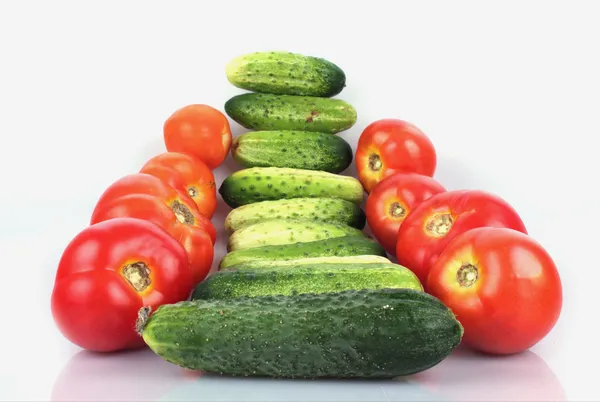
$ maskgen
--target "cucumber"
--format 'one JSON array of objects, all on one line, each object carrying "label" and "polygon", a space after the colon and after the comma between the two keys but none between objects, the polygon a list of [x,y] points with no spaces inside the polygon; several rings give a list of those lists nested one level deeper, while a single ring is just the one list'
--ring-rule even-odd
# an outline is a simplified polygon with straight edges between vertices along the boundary
[{"label": "cucumber", "polygon": [[245,128],[260,131],[289,130],[318,132],[334,134],[350,129],[356,123],[357,113],[354,107],[344,100],[331,98],[321,98],[305,96],[252,93],[245,93],[233,97],[226,101],[224,108],[229,117]]},{"label": "cucumber", "polygon": [[250,376],[296,378],[390,378],[418,373],[435,366],[445,359],[461,343],[463,328],[450,309],[436,298],[424,292],[412,289],[385,289],[351,290],[334,292],[235,298],[231,299],[193,300],[161,305],[153,313],[147,306],[140,309],[136,329],[150,349],[164,360],[187,369],[232,376]]},{"label": "cucumber", "polygon": [[296,198],[290,199],[258,202],[241,206],[230,211],[224,222],[225,229],[230,234],[240,229],[266,220],[279,219],[293,219],[317,222],[325,222],[343,224],[360,229],[364,229],[366,222],[366,215],[359,205],[345,200],[332,198]]},{"label": "cucumber", "polygon": [[260,222],[234,232],[229,238],[227,248],[227,252],[264,246],[292,244],[300,242],[310,242],[324,239],[351,236],[367,236],[361,230],[345,225],[320,222],[311,222],[296,220],[291,220],[277,219]]},{"label": "cucumber", "polygon": [[364,190],[360,182],[354,177],[341,175],[325,172],[300,169],[269,167],[255,167],[237,171],[226,177],[219,188],[219,192],[224,201],[231,207],[236,208],[243,205],[264,201],[299,198],[333,198],[346,200],[358,204],[362,203]]},{"label": "cucumber", "polygon": [[403,266],[388,263],[342,264],[317,263],[298,266],[275,266],[238,270],[234,268],[217,272],[211,275],[196,286],[192,294],[192,299],[219,299],[236,298],[244,296],[253,297],[273,295],[287,295],[309,293],[337,292],[347,290],[394,288],[408,288],[422,291],[423,287],[419,280],[413,272]]},{"label": "cucumber", "polygon": [[231,60],[226,66],[226,75],[229,82],[236,87],[250,91],[264,93],[312,96],[323,97],[331,97],[340,93],[346,85],[346,77],[344,71],[334,63],[322,58],[295,53],[278,51],[256,52],[242,55]]},{"label": "cucumber", "polygon": [[252,270],[275,267],[278,268],[280,267],[301,266],[317,264],[326,264],[330,265],[335,264],[341,264],[345,265],[354,264],[393,264],[388,258],[375,255],[359,255],[361,256],[327,257],[317,257],[303,258],[292,260],[258,260],[241,263],[219,270]]},{"label": "cucumber", "polygon": [[342,137],[318,132],[281,130],[283,131],[259,131],[246,133],[234,138],[231,151],[233,157],[243,168],[256,167],[269,167],[292,168],[323,171],[333,173],[340,173],[350,166],[353,159],[353,151],[349,143],[345,141]]},{"label": "cucumber", "polygon": [[255,261],[286,261],[304,258],[317,257],[346,256],[375,255],[385,257],[387,256],[384,248],[377,242],[372,239],[361,236],[348,236],[316,241],[274,246],[266,246],[230,252],[225,255],[221,260],[219,265],[219,269],[223,269],[237,264]]}]

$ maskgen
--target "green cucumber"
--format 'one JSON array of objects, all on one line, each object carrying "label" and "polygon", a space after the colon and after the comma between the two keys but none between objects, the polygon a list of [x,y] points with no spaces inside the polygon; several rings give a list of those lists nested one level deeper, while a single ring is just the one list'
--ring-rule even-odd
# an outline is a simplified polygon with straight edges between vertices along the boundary
[{"label": "green cucumber", "polygon": [[364,191],[360,181],[353,177],[325,172],[300,169],[269,167],[255,167],[237,171],[226,177],[219,188],[219,192],[224,201],[233,209],[243,205],[270,200],[276,200],[298,198],[332,198],[343,199],[359,205],[363,199]]},{"label": "green cucumber", "polygon": [[333,173],[340,173],[350,166],[353,159],[353,151],[349,143],[341,137],[324,133],[304,131],[259,131],[246,133],[234,138],[231,149],[232,156],[240,165],[246,168],[255,167],[269,167],[292,168],[323,171]]},{"label": "green cucumber", "polygon": [[241,55],[231,60],[226,66],[226,75],[229,82],[236,87],[250,91],[263,93],[331,97],[337,95],[342,91],[346,83],[346,77],[344,71],[335,64],[323,58],[288,52],[276,51],[269,52],[257,52]]},{"label": "green cucumber", "polygon": [[335,134],[350,129],[357,122],[357,113],[354,107],[344,100],[332,98],[322,98],[306,96],[268,94],[256,93],[246,93],[232,97],[225,103],[224,108],[229,117],[245,128],[260,131],[286,130],[307,131]]},{"label": "green cucumber", "polygon": [[347,256],[339,257],[335,256],[327,257],[317,257],[303,258],[291,260],[257,260],[240,263],[220,270],[228,270],[232,269],[237,270],[250,270],[263,269],[261,268],[300,266],[318,264],[342,264],[346,265],[351,264],[394,264],[387,258],[376,255],[360,255],[356,256]]},{"label": "green cucumber", "polygon": [[312,222],[297,220],[291,220],[277,219],[264,221],[244,228],[234,232],[229,238],[227,248],[227,252],[264,246],[292,244],[300,242],[310,242],[324,239],[341,237],[366,235],[360,230],[347,225],[319,222]]},{"label": "green cucumber", "polygon": [[418,290],[423,290],[422,284],[414,273],[401,265],[387,263],[379,264],[375,263],[357,264],[336,264],[319,263],[297,266],[275,266],[241,270],[233,269],[223,270],[213,274],[197,285],[192,294],[192,299],[217,299],[236,298],[244,296],[253,297],[273,295],[287,295],[309,293],[337,292],[347,290],[394,288],[408,288]]},{"label": "green cucumber", "polygon": [[310,242],[304,242],[286,245],[266,246],[230,252],[225,255],[220,261],[219,268],[223,269],[238,264],[253,261],[271,261],[275,260],[282,261],[314,257],[345,256],[374,255],[385,257],[387,256],[385,250],[379,243],[372,239],[361,236],[348,236]]},{"label": "green cucumber", "polygon": [[293,219],[317,222],[325,222],[343,224],[360,229],[364,229],[366,222],[366,215],[359,205],[345,200],[333,198],[295,198],[288,199],[258,202],[241,206],[230,211],[226,217],[224,224],[226,231],[230,234],[240,229],[266,220],[279,219]]},{"label": "green cucumber", "polygon": [[422,372],[440,363],[461,343],[463,328],[450,309],[435,297],[419,290],[384,288],[334,292],[235,298],[231,299],[193,300],[161,305],[153,313],[147,306],[140,309],[136,329],[150,349],[164,360],[187,369],[232,376],[250,376],[292,378],[390,378]]}]

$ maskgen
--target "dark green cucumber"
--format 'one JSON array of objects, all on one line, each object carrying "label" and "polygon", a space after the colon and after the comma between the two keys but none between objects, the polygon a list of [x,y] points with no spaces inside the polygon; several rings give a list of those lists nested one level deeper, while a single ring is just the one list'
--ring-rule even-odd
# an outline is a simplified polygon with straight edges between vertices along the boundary
[{"label": "dark green cucumber", "polygon": [[234,138],[231,150],[233,158],[242,166],[246,168],[253,167],[269,167],[292,168],[311,170],[318,170],[333,173],[339,173],[345,170],[351,163],[353,159],[353,151],[349,143],[341,137],[323,133],[303,131],[265,131],[249,132]]},{"label": "dark green cucumber", "polygon": [[209,300],[194,300],[162,305],[153,313],[147,308],[141,308],[136,325],[137,330],[152,351],[166,361],[187,369],[233,376],[249,376],[303,378],[390,378],[418,373],[435,366],[445,359],[461,343],[463,328],[450,309],[433,296],[419,290],[386,288],[353,290],[315,294],[309,293],[290,296],[282,295]]},{"label": "dark green cucumber", "polygon": [[264,246],[293,244],[300,242],[310,242],[324,239],[341,237],[366,235],[360,230],[347,225],[321,222],[310,222],[298,220],[292,220],[276,219],[262,222],[246,227],[235,232],[229,237],[227,248],[227,252]]},{"label": "dark green cucumber", "polygon": [[346,256],[340,257],[336,256],[326,257],[308,257],[291,260],[260,260],[244,262],[221,269],[224,270],[228,270],[232,269],[239,270],[252,270],[276,267],[274,268],[287,267],[297,267],[306,265],[323,264],[331,265],[336,264],[348,265],[355,264],[365,265],[366,264],[393,264],[388,258],[376,255],[360,255],[356,256]]},{"label": "dark green cucumber", "polygon": [[263,201],[299,198],[332,198],[343,199],[358,204],[362,203],[364,191],[360,181],[353,177],[325,172],[299,169],[268,167],[255,167],[237,171],[226,177],[219,188],[219,192],[223,199],[230,207],[235,208],[244,205]]},{"label": "dark green cucumber", "polygon": [[302,258],[335,256],[372,255],[387,256],[384,248],[376,241],[366,237],[360,236],[349,236],[316,241],[274,246],[266,246],[243,250],[235,251],[226,254],[220,262],[219,268],[223,269],[238,264],[251,261],[266,260],[292,260]]},{"label": "dark green cucumber", "polygon": [[340,93],[346,85],[346,76],[342,69],[330,61],[322,58],[295,53],[278,51],[258,52],[242,55],[231,60],[226,67],[226,75],[230,83],[239,88],[255,92],[276,94],[299,95],[323,97],[331,97]]},{"label": "dark green cucumber", "polygon": [[356,123],[357,113],[354,107],[344,100],[332,98],[323,98],[304,96],[267,94],[257,93],[245,93],[231,98],[225,103],[224,108],[229,117],[245,128],[260,131],[286,130],[307,131],[335,134],[350,128]]},{"label": "dark green cucumber", "polygon": [[288,199],[258,202],[241,206],[230,211],[225,220],[224,224],[226,231],[230,234],[237,230],[266,220],[279,219],[294,219],[315,222],[323,222],[343,224],[360,229],[364,229],[366,222],[366,215],[359,205],[345,200],[333,198],[296,198]]},{"label": "dark green cucumber", "polygon": [[414,273],[401,265],[387,263],[379,264],[375,263],[359,264],[335,264],[319,263],[295,266],[276,266],[239,270],[232,268],[214,273],[196,286],[192,294],[192,299],[217,299],[236,298],[244,296],[255,297],[273,295],[288,295],[310,293],[337,292],[347,290],[393,288],[406,288],[423,291],[422,285]]}]

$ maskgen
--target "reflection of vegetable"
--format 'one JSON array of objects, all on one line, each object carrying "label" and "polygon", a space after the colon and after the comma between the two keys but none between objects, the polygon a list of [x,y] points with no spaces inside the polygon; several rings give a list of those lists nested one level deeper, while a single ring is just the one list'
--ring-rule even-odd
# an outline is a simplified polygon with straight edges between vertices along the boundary
[{"label": "reflection of vegetable", "polygon": [[379,182],[368,196],[365,210],[369,226],[375,237],[385,248],[389,254],[395,255],[398,232],[401,224],[408,215],[418,204],[436,194],[447,190],[434,179],[428,176],[412,173],[395,173]]},{"label": "reflection of vegetable", "polygon": [[464,344],[478,350],[495,354],[508,354],[521,352],[533,346],[548,334],[558,320],[562,306],[562,285],[557,269],[552,259],[542,246],[529,236],[513,229],[484,227],[470,230],[455,238],[442,253],[429,274],[427,286],[430,292],[439,298],[455,312],[465,329]]},{"label": "reflection of vegetable", "polygon": [[414,271],[425,286],[429,269],[449,242],[458,235],[472,228],[489,226],[494,227],[507,227],[526,233],[526,229],[521,219],[515,210],[504,200],[497,196],[486,192],[473,190],[458,190],[439,193],[424,201],[415,208],[403,222],[398,232],[396,255],[399,263]]},{"label": "reflection of vegetable", "polygon": [[175,111],[164,123],[164,142],[168,151],[191,154],[204,162],[212,170],[218,167],[225,159],[229,152],[232,140],[232,136],[229,123],[225,115],[218,110],[210,106],[201,104],[191,104],[183,107]]},{"label": "reflection of vegetable", "polygon": [[63,335],[73,343],[85,349],[104,352],[143,347],[133,327],[139,309],[143,306],[157,306],[164,303],[173,303],[186,299],[194,286],[193,275],[185,249],[171,236],[158,226],[146,221],[132,218],[119,218],[88,226],[67,245],[60,259],[51,300],[52,313],[57,326]]},{"label": "reflection of vegetable", "polygon": [[213,215],[216,209],[217,204],[215,179],[213,173],[203,161],[191,155],[174,152],[166,152],[153,157],[146,162],[140,171],[140,173],[150,174],[157,177],[173,188],[187,194],[195,203],[200,213],[210,219]]},{"label": "reflection of vegetable", "polygon": [[315,294],[260,296],[262,297],[212,300],[196,300],[160,307],[148,317],[148,309],[142,309],[136,326],[151,349],[165,360],[187,368],[230,375],[306,378],[325,377],[370,378],[388,378],[416,373],[431,368],[446,358],[460,343],[463,329],[451,311],[437,299],[421,291],[410,289],[368,289]]},{"label": "reflection of vegetable", "polygon": [[119,217],[130,217],[148,220],[158,225],[166,230],[185,247],[190,259],[197,281],[204,279],[210,270],[214,256],[213,246],[216,240],[216,229],[210,220],[199,213],[194,202],[187,196],[174,190],[155,176],[141,173],[124,176],[117,180],[107,188],[98,201],[92,214],[91,224]]},{"label": "reflection of vegetable", "polygon": [[363,130],[358,141],[355,160],[359,178],[366,192],[370,193],[375,185],[384,178],[396,172],[417,173],[432,177],[435,172],[437,161],[436,151],[430,139],[420,130],[410,123],[396,119],[382,119],[372,123]]}]

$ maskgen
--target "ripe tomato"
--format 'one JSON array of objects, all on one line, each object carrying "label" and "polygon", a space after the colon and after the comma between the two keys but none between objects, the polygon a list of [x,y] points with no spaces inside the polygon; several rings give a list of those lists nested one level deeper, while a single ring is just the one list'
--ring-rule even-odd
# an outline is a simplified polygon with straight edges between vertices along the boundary
[{"label": "ripe tomato", "polygon": [[166,120],[163,128],[165,145],[168,151],[191,154],[204,162],[210,169],[214,170],[224,161],[231,147],[232,137],[229,122],[224,114],[211,106],[200,104],[191,104],[178,109]]},{"label": "ripe tomato", "polygon": [[217,204],[215,179],[213,173],[203,161],[191,155],[175,152],[165,152],[154,157],[147,161],[140,171],[140,173],[146,173],[157,177],[175,189],[185,193],[194,201],[200,213],[204,216],[210,219],[214,214]]},{"label": "ripe tomato", "polygon": [[106,189],[95,206],[91,219],[91,224],[121,217],[129,217],[147,220],[166,230],[183,245],[188,254],[192,268],[195,274],[194,278],[197,283],[205,278],[210,270],[214,256],[214,244],[216,240],[216,229],[210,220],[199,213],[193,201],[184,195],[180,194],[156,177],[148,174],[139,173],[125,176],[119,179]]},{"label": "ripe tomato", "polygon": [[437,194],[419,204],[404,221],[399,229],[396,250],[396,255],[399,264],[403,265],[413,271],[425,285],[429,270],[439,255],[453,238],[470,229],[481,227],[506,227],[527,233],[525,226],[518,214],[507,202],[495,195],[486,192],[475,190],[455,190]]},{"label": "ripe tomato", "polygon": [[147,221],[130,218],[120,218],[88,226],[71,240],[63,252],[58,267],[51,299],[51,311],[56,324],[63,335],[73,343],[85,349],[102,352],[139,348],[145,346],[142,338],[135,332],[135,324],[138,312],[142,307],[149,306],[154,309],[163,304],[173,303],[187,299],[194,285],[192,273],[187,255],[183,247],[163,229]]},{"label": "ripe tomato", "polygon": [[365,211],[368,224],[375,238],[386,250],[390,254],[395,255],[398,231],[402,223],[412,210],[423,201],[438,193],[447,191],[442,185],[431,177],[414,173],[396,173],[387,177],[378,183],[367,198]]},{"label": "ripe tomato", "polygon": [[547,335],[558,320],[562,307],[562,286],[557,267],[545,249],[531,237],[521,232],[506,228],[483,227],[470,230],[456,237],[441,254],[428,275],[427,285],[429,292],[448,306],[457,316],[464,328],[463,344],[481,352],[495,354],[513,354],[529,349]]},{"label": "ripe tomato", "polygon": [[429,138],[419,129],[412,124],[398,119],[382,119],[372,123],[363,130],[359,139],[356,154],[356,162],[359,179],[367,193],[370,193],[375,185],[384,178],[396,172],[416,173],[433,177],[437,163],[437,157],[435,149]]}]

